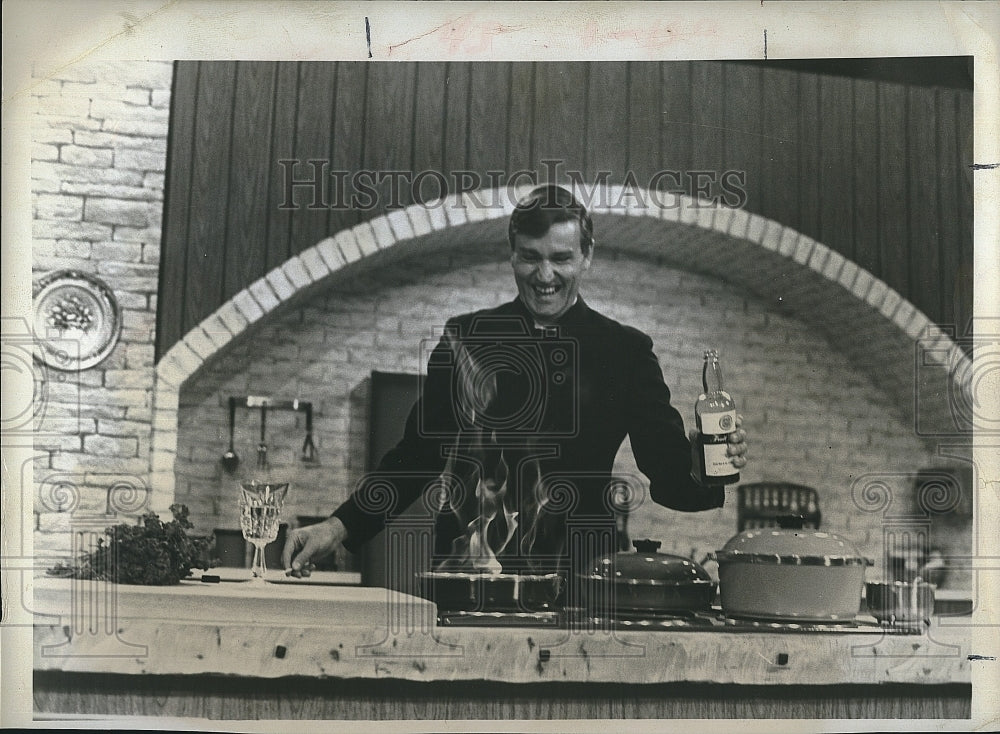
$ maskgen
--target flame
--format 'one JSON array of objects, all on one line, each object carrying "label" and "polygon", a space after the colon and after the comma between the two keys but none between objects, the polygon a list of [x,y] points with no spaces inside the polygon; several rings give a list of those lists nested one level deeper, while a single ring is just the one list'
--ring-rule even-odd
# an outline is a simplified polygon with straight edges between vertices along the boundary
[{"label": "flame", "polygon": [[449,457],[445,470],[457,476],[464,486],[476,486],[475,492],[467,494],[464,502],[459,505],[452,502],[450,508],[466,532],[453,541],[451,556],[441,567],[455,567],[497,574],[502,571],[502,565],[497,556],[507,547],[517,528],[517,512],[507,508],[507,467],[501,452],[483,439],[487,436],[482,432],[463,436]]},{"label": "flame", "polygon": [[[447,458],[445,472],[457,477],[465,488],[475,487],[475,491],[459,494],[463,499],[458,503],[452,498],[450,509],[465,532],[453,541],[450,557],[438,565],[438,570],[469,570],[493,574],[502,573],[504,556],[517,554],[531,565],[533,552],[543,549],[546,554],[558,555],[564,546],[565,534],[561,529],[562,517],[545,512],[546,498],[542,491],[540,465],[537,457],[551,452],[525,447],[514,449],[501,447],[495,433],[478,424],[475,417],[494,405],[497,395],[496,373],[485,369],[458,339],[453,337],[448,343],[455,356],[458,395],[456,401],[468,425],[475,426],[460,433]],[[526,529],[519,542],[514,542],[519,527]],[[511,469],[519,474],[512,482]],[[510,491],[511,485],[519,487],[519,491]]]}]

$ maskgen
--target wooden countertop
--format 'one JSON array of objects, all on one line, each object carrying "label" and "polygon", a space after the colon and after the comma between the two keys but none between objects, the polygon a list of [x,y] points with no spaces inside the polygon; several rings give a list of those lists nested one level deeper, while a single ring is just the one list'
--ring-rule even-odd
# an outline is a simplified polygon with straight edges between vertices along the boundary
[{"label": "wooden countertop", "polygon": [[843,633],[804,634],[759,632],[675,631],[581,632],[555,629],[437,627],[435,606],[426,600],[369,587],[317,585],[326,579],[317,575],[311,581],[267,584],[255,587],[240,582],[204,583],[190,580],[174,587],[144,587],[39,577],[34,584],[34,669],[102,673],[220,675],[269,678],[289,676],[425,681],[490,680],[512,683],[579,682],[656,683],[677,681],[759,685],[812,685],[898,683],[921,684],[971,683],[969,618],[935,618],[929,630],[919,635]]}]

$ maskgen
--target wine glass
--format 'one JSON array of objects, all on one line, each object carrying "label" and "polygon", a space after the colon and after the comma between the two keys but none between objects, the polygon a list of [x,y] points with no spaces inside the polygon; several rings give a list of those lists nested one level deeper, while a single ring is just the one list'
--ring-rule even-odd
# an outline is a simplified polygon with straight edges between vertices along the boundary
[{"label": "wine glass", "polygon": [[254,545],[251,582],[260,584],[264,583],[266,568],[264,556],[264,547],[276,539],[279,527],[280,514],[289,484],[258,483],[253,481],[242,483],[239,501],[241,528],[244,539]]}]

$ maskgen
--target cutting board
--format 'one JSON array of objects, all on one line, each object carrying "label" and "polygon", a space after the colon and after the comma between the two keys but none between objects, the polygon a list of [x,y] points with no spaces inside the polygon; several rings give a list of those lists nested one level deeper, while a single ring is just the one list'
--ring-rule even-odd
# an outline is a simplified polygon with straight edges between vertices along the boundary
[{"label": "cutting board", "polygon": [[239,581],[215,583],[187,580],[173,586],[144,586],[48,577],[38,577],[33,582],[33,611],[51,623],[53,615],[62,618],[62,624],[91,626],[94,620],[139,619],[147,621],[206,622],[222,625],[343,626],[374,627],[401,615],[414,619],[436,619],[436,606],[427,600],[382,588],[297,582],[254,584]]}]

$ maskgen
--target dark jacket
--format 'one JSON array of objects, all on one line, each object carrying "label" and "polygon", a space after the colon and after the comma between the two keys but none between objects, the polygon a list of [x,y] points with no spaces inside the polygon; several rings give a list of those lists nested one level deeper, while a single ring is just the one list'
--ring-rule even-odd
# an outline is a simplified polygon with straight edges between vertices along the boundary
[{"label": "dark jacket", "polygon": [[[475,485],[481,480],[506,485],[506,507],[519,512],[517,536],[502,555],[505,569],[524,554],[566,555],[566,524],[613,527],[613,513],[608,486],[617,451],[628,434],[638,467],[649,479],[649,497],[659,504],[679,511],[697,511],[723,506],[724,489],[699,487],[691,478],[691,451],[680,414],[673,406],[649,336],[595,312],[580,299],[564,314],[557,329],[539,332],[519,298],[496,308],[453,317],[429,360],[422,395],[410,412],[402,441],[385,455],[376,471],[393,475],[396,513],[410,505],[428,487],[428,477],[446,470],[465,485],[456,507],[436,513],[435,553],[440,557],[454,551],[454,540],[466,533],[465,524],[479,515]],[[388,514],[356,492],[333,513],[343,521],[350,534],[344,546],[353,551],[381,530]],[[551,488],[545,512],[538,512],[539,474]],[[503,535],[505,518],[501,514],[492,533]]]}]

